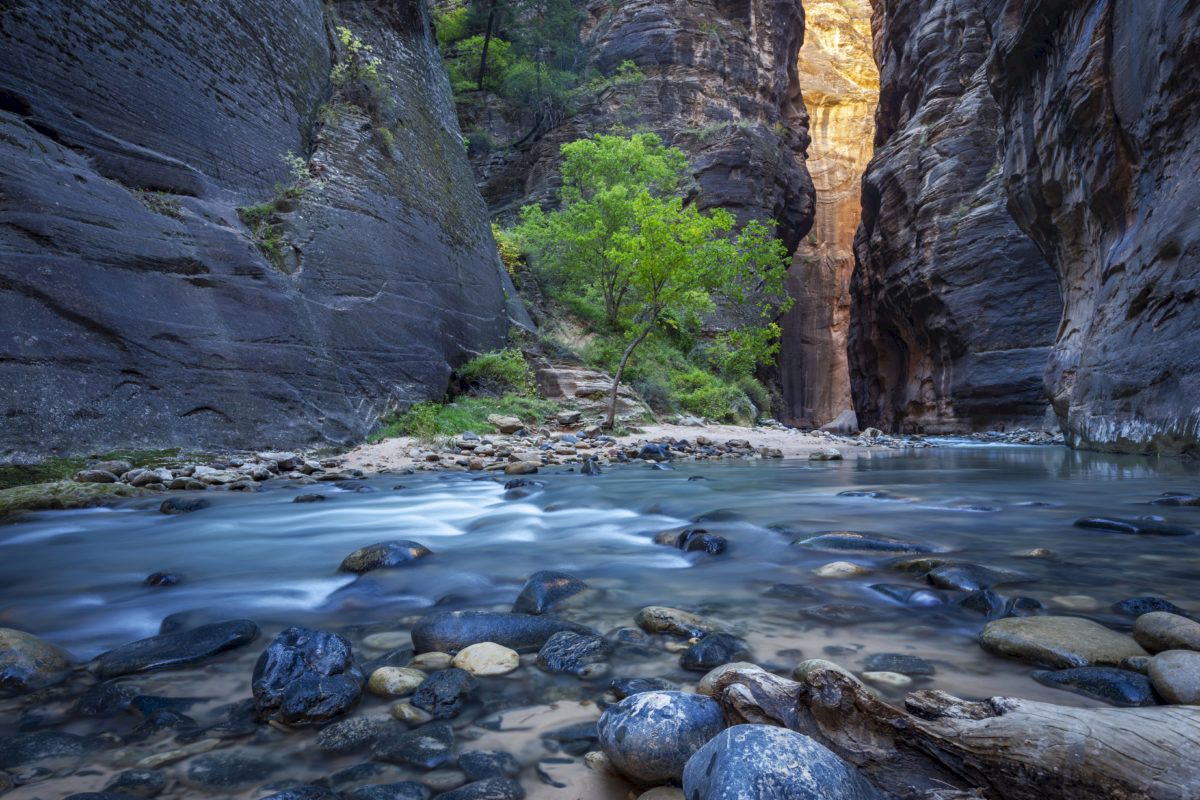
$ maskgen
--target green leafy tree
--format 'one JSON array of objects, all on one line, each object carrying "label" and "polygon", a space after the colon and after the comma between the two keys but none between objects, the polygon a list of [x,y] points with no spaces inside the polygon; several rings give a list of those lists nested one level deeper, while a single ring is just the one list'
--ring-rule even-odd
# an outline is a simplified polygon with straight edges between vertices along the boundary
[{"label": "green leafy tree", "polygon": [[[680,150],[665,147],[653,133],[628,137],[600,136],[563,145],[561,210],[548,213],[536,206],[524,208],[517,234],[525,248],[576,292],[594,292],[603,297],[606,324],[624,334],[626,344],[617,367],[609,400],[608,427],[615,422],[619,385],[636,349],[658,326],[712,312],[717,297],[757,305],[766,325],[783,295],[786,251],[768,226],[753,220],[735,233],[735,218],[722,208],[703,212],[676,195],[688,179],[687,160]],[[769,337],[742,337],[767,347]]]}]

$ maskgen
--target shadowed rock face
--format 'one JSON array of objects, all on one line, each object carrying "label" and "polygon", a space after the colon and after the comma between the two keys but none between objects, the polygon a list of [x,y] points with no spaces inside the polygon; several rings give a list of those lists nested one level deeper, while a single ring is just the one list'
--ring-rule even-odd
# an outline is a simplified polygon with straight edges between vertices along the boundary
[{"label": "shadowed rock face", "polygon": [[1007,211],[1002,172],[1003,120],[987,83],[987,64],[992,40],[989,20],[996,19],[998,3],[987,0],[961,3],[938,0],[875,0],[876,57],[882,68],[875,155],[864,177],[862,225],[857,234],[849,356],[854,400],[860,423],[900,431],[951,432],[1041,424],[1047,408],[1042,376],[1061,310],[1057,279],[1032,241],[1020,230]]},{"label": "shadowed rock face", "polygon": [[1200,428],[1200,220],[1200,184],[1196,180],[1200,146],[1200,5],[1182,2],[1141,3],[1125,0],[1104,2],[1009,0],[999,21],[989,78],[1004,117],[1005,171],[1009,209],[1059,272],[1066,307],[1046,376],[1052,399],[1069,441],[1076,446],[1127,451],[1196,452]]},{"label": "shadowed rock face", "polygon": [[820,427],[852,407],[846,349],[850,312],[849,283],[854,264],[853,241],[861,216],[861,176],[872,155],[874,114],[878,99],[878,72],[871,50],[871,8],[868,0],[810,0],[805,3],[805,41],[797,67],[813,134],[806,164],[817,190],[813,230],[799,242],[786,285],[795,304],[781,322],[780,376],[784,402],[782,419],[795,425]]},{"label": "shadowed rock face", "polygon": [[[473,351],[499,346],[508,327],[506,283],[462,147],[448,87],[419,2],[334,2],[335,18],[373,46],[386,81],[377,121],[350,104],[318,113],[331,96],[332,22],[320,0],[111,3],[89,1],[16,4],[0,13],[0,337],[0,460],[135,446],[271,447],[347,441],[364,434],[389,405],[442,394],[452,365]],[[290,176],[283,157],[290,151],[308,157],[320,183],[271,211],[279,242],[265,254],[235,209],[271,201]]]}]

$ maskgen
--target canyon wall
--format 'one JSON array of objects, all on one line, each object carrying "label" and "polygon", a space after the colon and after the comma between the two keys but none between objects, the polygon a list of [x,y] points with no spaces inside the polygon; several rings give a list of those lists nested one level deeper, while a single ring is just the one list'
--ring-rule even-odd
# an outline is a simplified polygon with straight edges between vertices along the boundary
[{"label": "canyon wall", "polygon": [[991,87],[1001,106],[1005,147],[1005,183],[1011,212],[1058,272],[1066,307],[1046,377],[1052,400],[1069,442],[1080,447],[1139,452],[1198,453],[1200,434],[1200,104],[1200,4],[1178,0],[1146,3],[1135,0],[1008,0],[999,19],[990,72]]},{"label": "canyon wall", "polygon": [[[474,352],[502,345],[511,316],[519,317],[463,149],[450,93],[422,2],[159,0],[131,5],[88,1],[5,4],[0,11],[0,449],[0,461],[94,452],[120,447],[250,448],[347,442],[363,436],[386,408],[443,394],[452,365]],[[350,57],[333,26],[347,26],[379,58],[378,78],[335,96],[330,70]]]},{"label": "canyon wall", "polygon": [[861,177],[873,153],[874,115],[878,99],[878,72],[872,52],[870,0],[809,0],[805,4],[806,20],[805,43],[800,53],[798,67],[812,138],[806,163],[816,190],[815,218],[811,232],[800,241],[789,272],[786,288],[796,304],[781,320],[782,334],[779,369],[783,395],[782,419],[790,424],[812,428],[824,425],[852,407],[846,348],[851,306],[849,285],[854,263],[853,242],[861,217]]},{"label": "canyon wall", "polygon": [[849,352],[854,400],[860,424],[908,432],[947,433],[1042,424],[1048,406],[1042,377],[1062,308],[1056,276],[1032,241],[1020,230],[1007,210],[1003,171],[1003,120],[986,78],[997,2],[990,0],[874,0],[875,53],[882,73],[873,158],[864,176],[862,225],[857,235]]}]

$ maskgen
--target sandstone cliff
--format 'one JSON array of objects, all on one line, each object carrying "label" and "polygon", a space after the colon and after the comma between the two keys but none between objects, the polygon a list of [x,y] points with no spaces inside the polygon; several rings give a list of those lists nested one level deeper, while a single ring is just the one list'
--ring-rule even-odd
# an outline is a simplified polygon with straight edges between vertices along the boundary
[{"label": "sandstone cliff", "polygon": [[[420,0],[322,3],[316,0],[113,3],[87,1],[6,4],[0,11],[0,411],[0,460],[93,452],[115,447],[262,447],[348,441],[364,434],[387,406],[442,394],[452,365],[471,351],[499,346],[508,327],[507,284],[463,150],[448,87]],[[346,25],[380,59],[376,98],[334,97],[330,70],[349,56],[334,27]],[[290,152],[311,174],[299,181],[284,159]]]},{"label": "sandstone cliff", "polygon": [[1196,3],[1062,0],[1008,0],[999,22],[990,71],[991,85],[1002,111],[1006,186],[1010,210],[1056,270],[1063,287],[1065,309],[1047,374],[1050,395],[1069,441],[1077,446],[1128,451],[1197,452],[1200,447],[1200,234],[1200,9]]},{"label": "sandstone cliff", "polygon": [[1061,310],[1057,279],[1031,240],[1019,229],[1006,208],[1002,169],[1003,120],[986,80],[996,2],[947,2],[943,0],[875,0],[875,53],[882,72],[874,155],[864,177],[862,224],[855,243],[857,263],[852,285],[853,305],[849,351],[854,398],[860,424],[892,430],[944,433],[1041,424],[1048,409],[1042,376]]},{"label": "sandstone cliff", "polygon": [[781,323],[783,331],[779,361],[784,404],[780,418],[792,424],[811,427],[824,425],[852,406],[846,348],[850,314],[850,279],[854,265],[853,240],[861,217],[861,177],[873,151],[874,114],[878,99],[878,72],[871,49],[871,9],[868,0],[810,0],[805,3],[806,21],[805,42],[799,57],[799,78],[809,116],[812,139],[806,161],[817,193],[813,229],[799,244],[789,273],[787,290],[796,303]]}]

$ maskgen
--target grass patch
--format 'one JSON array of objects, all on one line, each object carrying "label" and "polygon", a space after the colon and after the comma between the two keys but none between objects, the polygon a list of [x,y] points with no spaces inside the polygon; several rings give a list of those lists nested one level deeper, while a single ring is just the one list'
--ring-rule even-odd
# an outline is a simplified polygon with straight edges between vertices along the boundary
[{"label": "grass patch", "polygon": [[471,394],[495,396],[514,395],[532,395],[536,388],[534,376],[521,351],[515,348],[507,348],[503,350],[482,354],[473,358],[457,370],[457,376]]},{"label": "grass patch", "polygon": [[486,419],[491,415],[504,415],[515,416],[528,423],[540,423],[557,411],[559,406],[550,401],[521,395],[508,394],[498,397],[461,397],[452,403],[442,404],[428,402],[416,404],[406,412],[385,419],[380,427],[368,437],[368,442],[373,443],[398,436],[409,435],[424,441],[431,441],[441,436],[455,436],[470,430],[479,433],[492,433],[496,430]]},{"label": "grass patch", "polygon": [[53,482],[70,479],[78,472],[86,468],[91,461],[127,460],[134,468],[150,465],[160,465],[180,460],[181,452],[178,448],[166,450],[120,450],[88,457],[60,457],[50,458],[34,464],[0,464],[0,490],[27,485]]}]

